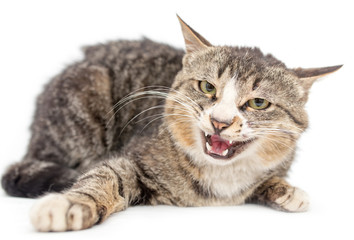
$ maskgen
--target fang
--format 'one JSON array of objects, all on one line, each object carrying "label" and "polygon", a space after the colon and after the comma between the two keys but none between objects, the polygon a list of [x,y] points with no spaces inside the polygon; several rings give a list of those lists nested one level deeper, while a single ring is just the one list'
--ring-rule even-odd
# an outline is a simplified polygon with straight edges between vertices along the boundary
[{"label": "fang", "polygon": [[212,147],[210,146],[208,142],[206,142],[206,147],[208,151],[210,151]]}]

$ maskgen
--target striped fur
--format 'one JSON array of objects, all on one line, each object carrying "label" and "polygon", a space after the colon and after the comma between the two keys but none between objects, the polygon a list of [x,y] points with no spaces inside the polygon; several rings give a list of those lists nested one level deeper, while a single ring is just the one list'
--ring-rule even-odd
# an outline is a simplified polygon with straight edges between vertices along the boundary
[{"label": "striped fur", "polygon": [[[31,212],[31,220],[37,231],[61,231],[85,229],[102,222],[110,215],[135,205],[149,205],[204,206],[235,205],[247,202],[256,202],[289,212],[307,211],[308,198],[305,192],[289,184],[284,180],[294,158],[297,140],[308,125],[307,115],[304,109],[313,80],[336,70],[341,66],[319,69],[289,69],[281,62],[270,55],[263,55],[259,49],[222,46],[214,46],[180,19],[183,34],[185,38],[187,53],[146,39],[139,41],[118,41],[86,48],[84,61],[74,64],[52,80],[39,97],[28,152],[22,161],[9,167],[2,179],[2,186],[9,195],[27,197],[46,195],[36,203]],[[256,110],[248,105],[248,101],[257,98],[265,99],[271,103],[266,109]],[[200,84],[205,81],[215,88],[215,94],[211,95],[201,89]],[[222,152],[209,152],[212,142],[228,149]]]}]

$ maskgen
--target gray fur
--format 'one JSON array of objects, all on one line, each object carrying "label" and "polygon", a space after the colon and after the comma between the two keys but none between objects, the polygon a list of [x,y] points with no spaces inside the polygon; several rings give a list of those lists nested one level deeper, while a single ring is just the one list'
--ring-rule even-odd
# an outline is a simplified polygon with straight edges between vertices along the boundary
[{"label": "gray fur", "polygon": [[[27,153],[22,161],[11,166],[2,178],[2,185],[8,194],[23,197],[34,197],[49,192],[62,192],[58,194],[50,194],[39,201],[32,210],[31,219],[35,228],[40,231],[59,231],[84,229],[101,222],[113,213],[121,211],[132,205],[145,204],[162,204],[183,206],[235,205],[247,202],[257,202],[287,211],[305,211],[308,206],[307,194],[283,180],[294,159],[297,140],[308,125],[307,115],[304,108],[311,85],[318,77],[336,70],[341,66],[317,69],[289,69],[272,55],[264,55],[258,48],[242,48],[226,46],[214,46],[180,19],[186,45],[187,53],[177,49],[145,39],[141,41],[118,41],[86,48],[84,60],[70,66],[47,85],[37,101],[37,108],[32,128],[32,136]],[[249,101],[258,98],[265,99],[271,103],[267,108],[260,110],[250,107]],[[206,81],[215,88],[214,96],[202,90],[200,84]],[[208,141],[214,141],[213,152],[208,150]],[[226,153],[217,152],[217,145],[227,149]],[[216,129],[214,123],[225,127]]]},{"label": "gray fur", "polygon": [[[119,41],[85,48],[85,57],[83,61],[71,65],[62,73],[51,80],[37,100],[37,107],[33,123],[31,127],[32,134],[27,153],[22,162],[12,165],[4,175],[2,179],[2,186],[10,195],[25,197],[34,197],[53,190],[57,191],[70,186],[80,174],[88,169],[95,163],[106,156],[119,151],[135,132],[140,134],[140,130],[150,121],[147,119],[136,124],[130,124],[121,132],[126,123],[137,114],[152,106],[163,104],[163,100],[154,98],[137,100],[117,112],[113,105],[128,94],[141,88],[153,85],[170,86],[177,72],[181,69],[183,52],[166,45],[155,43],[147,39],[140,41]],[[156,127],[158,122],[155,122],[141,134],[150,134]],[[59,172],[63,179],[56,181],[50,179],[55,172]],[[156,114],[163,111],[163,107],[149,112],[149,114]],[[142,114],[140,120],[148,115]]]}]

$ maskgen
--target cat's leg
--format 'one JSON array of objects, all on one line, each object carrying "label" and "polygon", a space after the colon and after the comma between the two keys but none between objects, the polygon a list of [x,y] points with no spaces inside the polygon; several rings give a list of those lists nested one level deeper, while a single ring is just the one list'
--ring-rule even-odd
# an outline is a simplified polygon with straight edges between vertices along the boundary
[{"label": "cat's leg", "polygon": [[9,195],[23,197],[35,197],[51,191],[57,192],[71,186],[82,172],[86,171],[91,165],[107,154],[111,145],[113,132],[111,128],[115,120],[111,116],[112,104],[110,76],[105,68],[81,63],[71,66],[51,81],[37,100],[37,107],[33,123],[31,127],[32,134],[27,153],[22,161],[9,167],[3,176],[1,182],[4,189]]},{"label": "cat's leg", "polygon": [[280,210],[291,212],[303,212],[308,210],[309,204],[309,199],[307,194],[302,190],[296,187],[292,186],[283,179],[278,177],[274,177],[263,183],[260,187],[258,187],[248,201],[251,202],[255,202],[267,205]]},{"label": "cat's leg", "polygon": [[134,165],[130,161],[120,158],[113,161],[103,163],[102,165],[91,170],[79,178],[77,182],[68,190],[60,194],[49,194],[38,201],[31,210],[31,222],[38,231],[64,231],[85,229],[103,221],[110,215],[115,212],[121,211],[128,207],[130,201],[140,196],[142,192]]}]

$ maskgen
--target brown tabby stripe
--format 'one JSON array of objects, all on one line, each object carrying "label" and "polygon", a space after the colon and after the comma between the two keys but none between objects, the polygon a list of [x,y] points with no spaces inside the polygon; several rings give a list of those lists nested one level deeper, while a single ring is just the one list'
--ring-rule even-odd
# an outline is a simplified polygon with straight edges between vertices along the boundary
[{"label": "brown tabby stripe", "polygon": [[184,81],[183,81],[179,82],[179,83],[175,85],[173,89],[177,91],[187,82]]},{"label": "brown tabby stripe", "polygon": [[118,173],[110,166],[106,163],[103,163],[103,167],[104,166],[111,170],[117,178],[118,184],[118,192],[120,196],[124,197],[124,188],[123,184],[122,179]]},{"label": "brown tabby stripe", "polygon": [[252,90],[256,90],[259,86],[261,79],[262,78],[256,78],[253,84]]},{"label": "brown tabby stripe", "polygon": [[141,191],[139,196],[131,201],[131,205],[135,206],[136,205],[144,205],[149,204],[152,197],[154,195],[158,192],[148,187],[141,181],[140,176],[141,175],[137,175],[137,183],[140,190]]},{"label": "brown tabby stripe", "polygon": [[74,191],[70,191],[70,193],[74,193],[86,196],[89,198],[95,203],[96,207],[100,206],[99,205],[96,199],[90,194],[89,193],[76,190],[72,190]]},{"label": "brown tabby stripe", "polygon": [[136,162],[135,160],[135,163],[139,171],[140,172],[137,172],[138,175],[144,177],[145,179],[152,180],[154,179],[154,177],[149,175],[145,170],[144,166],[145,168],[145,166],[141,161],[137,160]]},{"label": "brown tabby stripe", "polygon": [[294,123],[300,126],[303,126],[304,124],[304,123],[300,121],[291,114],[292,113],[280,105],[276,104],[274,105],[278,107],[287,114]]},{"label": "brown tabby stripe", "polygon": [[137,161],[135,162],[138,169],[137,173],[136,171],[137,183],[139,188],[141,192],[140,191],[140,196],[132,200],[131,199],[131,204],[134,205],[148,204],[153,196],[158,192],[154,189],[149,188],[141,179],[141,178],[145,178],[143,179],[148,180],[153,181],[153,177],[148,174],[144,169],[140,161]]},{"label": "brown tabby stripe", "polygon": [[[198,195],[203,197],[204,198],[209,198],[213,197],[213,195],[209,190],[204,188],[200,182],[194,178],[190,172],[182,166],[178,164],[178,168],[181,172],[184,177],[188,178],[188,179],[192,186],[193,191]],[[191,167],[191,168],[195,168],[195,166],[191,163],[187,165]]]},{"label": "brown tabby stripe", "polygon": [[193,189],[197,195],[202,196],[204,198],[211,198],[212,196],[211,192],[207,189],[204,189],[206,188],[202,186],[198,180],[192,179],[192,185]]},{"label": "brown tabby stripe", "polygon": [[230,64],[223,64],[223,65],[219,67],[218,72],[218,78],[220,78],[225,71],[226,69],[229,65]]}]

